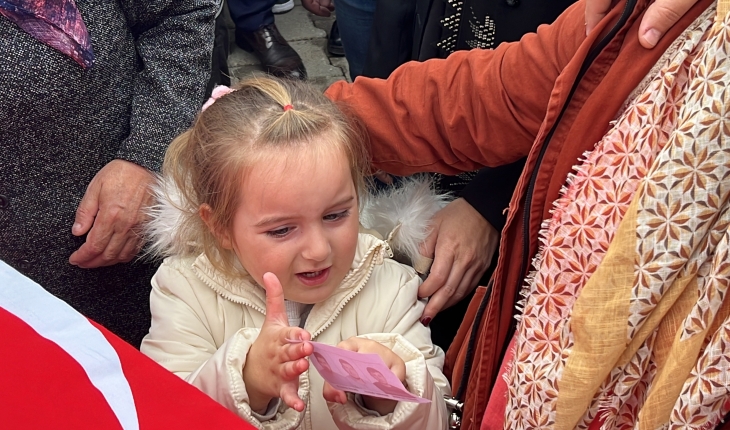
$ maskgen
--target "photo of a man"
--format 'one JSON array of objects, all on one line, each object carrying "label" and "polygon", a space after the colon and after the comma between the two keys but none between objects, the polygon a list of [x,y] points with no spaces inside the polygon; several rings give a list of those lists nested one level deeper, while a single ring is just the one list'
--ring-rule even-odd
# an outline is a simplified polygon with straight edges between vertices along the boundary
[{"label": "photo of a man", "polygon": [[391,385],[383,374],[377,370],[371,367],[367,367],[366,370],[376,381],[373,385],[386,394],[402,396],[404,388],[398,387]]},{"label": "photo of a man", "polygon": [[312,355],[319,366],[317,369],[321,376],[335,388],[339,389],[351,385],[350,378],[349,378],[334,371],[323,355],[318,352],[313,352]]},{"label": "photo of a man", "polygon": [[339,359],[339,362],[342,367],[347,373],[353,382],[357,384],[363,384],[364,382],[354,367],[347,361],[343,359]]}]

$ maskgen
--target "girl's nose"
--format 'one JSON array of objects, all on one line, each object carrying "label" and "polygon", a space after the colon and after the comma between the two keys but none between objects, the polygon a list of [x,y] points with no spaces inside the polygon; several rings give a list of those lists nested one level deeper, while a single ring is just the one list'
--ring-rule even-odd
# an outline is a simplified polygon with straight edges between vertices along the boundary
[{"label": "girl's nose", "polygon": [[326,236],[321,231],[317,230],[318,231],[313,231],[307,236],[302,254],[304,258],[314,261],[323,261],[327,259],[331,251],[330,243]]}]

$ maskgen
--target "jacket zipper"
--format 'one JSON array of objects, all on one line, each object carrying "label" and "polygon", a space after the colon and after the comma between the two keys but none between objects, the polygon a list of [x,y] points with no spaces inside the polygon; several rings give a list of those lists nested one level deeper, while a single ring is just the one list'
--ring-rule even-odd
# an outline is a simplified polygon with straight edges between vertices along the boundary
[{"label": "jacket zipper", "polygon": [[[548,146],[582,78],[600,53],[626,23],[636,5],[637,0],[628,0],[618,21],[590,52],[584,61],[574,83],[557,119],[547,136],[539,154],[528,185],[524,202],[525,206],[523,214],[522,245],[523,243],[520,277],[517,282],[513,304],[516,303],[523,282],[523,278],[529,264],[529,216],[532,197],[539,168]],[[461,424],[461,416],[466,389],[468,385],[477,338],[478,330],[492,292],[493,282],[493,277],[489,284],[487,291],[481,301],[477,311],[468,342],[462,377],[456,395],[447,401],[453,412],[450,424],[450,429],[459,429]],[[507,334],[507,339],[513,337],[517,322],[513,322]],[[509,343],[506,342],[501,353],[503,358]]]},{"label": "jacket zipper", "polygon": [[208,276],[201,276],[197,272],[201,269],[194,268],[197,277],[217,294],[227,300],[234,303],[243,305],[251,308],[264,315],[266,314],[265,309],[263,309],[246,300],[232,296],[226,290],[215,285],[210,281]]},{"label": "jacket zipper", "polygon": [[[312,339],[319,335],[331,325],[348,302],[358,294],[362,290],[369,280],[375,267],[375,263],[370,263],[368,270],[365,276],[358,286],[349,294],[346,297],[340,305],[335,310],[335,311],[325,324],[312,334]],[[388,243],[384,241],[384,244],[375,245],[369,249],[365,256],[366,260],[369,254],[376,250],[379,246],[383,247],[382,253],[391,257],[394,255]],[[371,258],[377,258],[375,255]]]}]

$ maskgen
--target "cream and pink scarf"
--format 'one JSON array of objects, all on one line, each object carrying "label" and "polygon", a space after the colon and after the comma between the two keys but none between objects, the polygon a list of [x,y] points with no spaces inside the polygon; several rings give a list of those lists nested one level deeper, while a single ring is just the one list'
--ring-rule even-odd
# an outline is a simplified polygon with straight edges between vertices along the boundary
[{"label": "cream and pink scarf", "polygon": [[730,206],[730,20],[723,6],[716,16],[714,7],[694,22],[676,42],[634,94],[612,128],[575,171],[541,234],[542,248],[525,289],[512,363],[504,376],[508,387],[505,429],[549,428],[560,429],[586,428],[600,422],[605,429],[713,428],[728,410],[730,394]]}]

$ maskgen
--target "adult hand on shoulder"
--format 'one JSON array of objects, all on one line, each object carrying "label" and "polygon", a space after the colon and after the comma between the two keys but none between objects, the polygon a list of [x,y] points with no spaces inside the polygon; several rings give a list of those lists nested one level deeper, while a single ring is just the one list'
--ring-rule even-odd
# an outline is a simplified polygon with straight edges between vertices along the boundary
[{"label": "adult hand on shoulder", "polygon": [[[640,24],[639,31],[639,40],[641,45],[648,49],[653,48],[670,27],[671,27],[699,0],[656,0],[647,10]],[[609,11],[615,3],[615,0],[586,0],[586,34],[589,34],[598,23]]]},{"label": "adult hand on shoulder", "polygon": [[155,178],[147,169],[130,162],[116,159],[110,162],[97,173],[88,186],[77,210],[72,232],[76,237],[88,233],[85,243],[69,257],[69,263],[84,268],[93,268],[113,265],[118,263],[131,261],[139,251],[143,243],[141,237],[135,229],[143,220],[142,208],[152,200],[149,189]]},{"label": "adult hand on shoulder", "polygon": [[424,310],[421,320],[426,326],[438,312],[458,302],[476,287],[477,283],[490,264],[499,240],[499,233],[486,219],[463,198],[458,198],[436,213],[432,220],[434,228],[421,246],[421,254],[434,259],[430,272],[419,289],[419,297],[431,297]]},{"label": "adult hand on shoulder", "polygon": [[[280,398],[286,405],[300,412],[304,410],[305,404],[298,395],[299,375],[308,369],[309,365],[307,358],[313,351],[313,346],[308,342],[312,336],[302,328],[289,326],[285,307],[283,290],[279,280],[273,273],[264,273],[263,281],[266,292],[266,316],[257,338],[251,346],[242,372],[251,407],[254,411],[264,411],[272,398]],[[290,339],[305,341],[300,343],[289,343]]]},{"label": "adult hand on shoulder", "polygon": [[329,17],[335,9],[334,2],[333,0],[302,0],[302,6],[310,12],[316,15],[325,17]]}]

